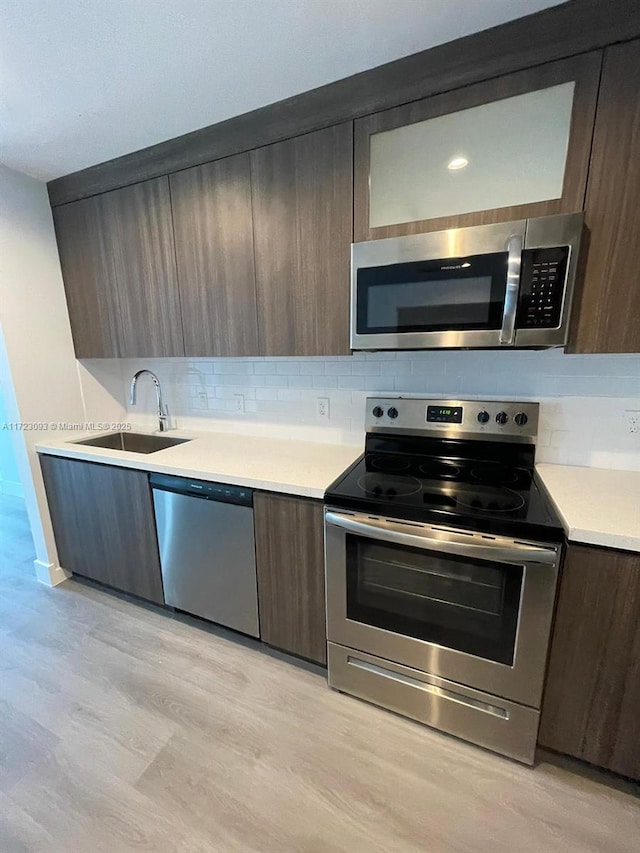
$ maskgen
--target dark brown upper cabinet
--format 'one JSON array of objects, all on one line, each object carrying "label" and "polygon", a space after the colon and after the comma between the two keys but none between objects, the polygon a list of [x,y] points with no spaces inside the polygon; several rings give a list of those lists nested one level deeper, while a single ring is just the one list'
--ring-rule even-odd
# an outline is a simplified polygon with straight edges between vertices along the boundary
[{"label": "dark brown upper cabinet", "polygon": [[116,285],[115,261],[108,237],[103,227],[104,216],[102,196],[96,196],[79,201],[69,203],[52,209],[76,358],[101,358],[116,357],[121,354],[121,337],[120,314]]},{"label": "dark brown upper cabinet", "polygon": [[178,276],[181,300],[186,356],[259,356],[253,241],[250,162],[249,154],[241,154],[173,174],[170,179]]},{"label": "dark brown upper cabinet", "polygon": [[598,51],[521,71],[434,96],[357,120],[355,124],[355,239],[359,241],[583,210],[602,53]]},{"label": "dark brown upper cabinet", "polygon": [[268,356],[314,356],[349,354],[349,291],[350,245],[352,240],[353,152],[353,126],[348,122],[251,151],[254,235],[258,314],[261,354]]},{"label": "dark brown upper cabinet", "polygon": [[76,354],[80,358],[105,357],[156,357],[184,355],[180,305],[177,281],[168,176],[113,191],[54,209],[54,217]]},{"label": "dark brown upper cabinet", "polygon": [[169,185],[167,176],[106,193],[103,199],[105,215],[103,225],[111,241],[111,250],[115,259],[116,281],[121,314],[121,357],[156,357],[184,355],[184,347],[176,269]]},{"label": "dark brown upper cabinet", "polygon": [[555,624],[552,638],[547,682],[543,699],[539,740],[541,745],[633,778],[640,778],[640,727],[638,713],[640,706],[640,555],[628,552],[570,544],[561,579]]},{"label": "dark brown upper cabinet", "polygon": [[638,271],[640,226],[640,39],[606,49],[598,104],[585,210],[589,241],[582,290],[577,294],[568,351],[576,353],[640,353],[640,290]]}]

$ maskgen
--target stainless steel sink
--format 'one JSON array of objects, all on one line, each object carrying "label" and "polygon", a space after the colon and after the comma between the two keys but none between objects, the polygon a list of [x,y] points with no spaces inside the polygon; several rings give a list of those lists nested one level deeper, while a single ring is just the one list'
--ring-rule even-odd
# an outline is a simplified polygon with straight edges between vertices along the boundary
[{"label": "stainless steel sink", "polygon": [[189,441],[191,439],[178,438],[161,435],[138,433],[126,431],[122,431],[99,436],[94,438],[85,439],[74,442],[78,444],[122,451],[148,454]]}]

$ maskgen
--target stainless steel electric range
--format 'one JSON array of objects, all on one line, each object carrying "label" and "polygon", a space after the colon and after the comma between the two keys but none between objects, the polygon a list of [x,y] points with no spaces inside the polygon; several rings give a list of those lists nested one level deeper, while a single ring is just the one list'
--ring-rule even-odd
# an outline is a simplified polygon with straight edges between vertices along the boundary
[{"label": "stainless steel electric range", "polygon": [[535,403],[388,398],[368,399],[365,454],[328,488],[325,499],[326,569],[329,685],[520,761],[533,764],[549,639],[563,539],[562,526],[536,479],[534,464],[539,405]]}]

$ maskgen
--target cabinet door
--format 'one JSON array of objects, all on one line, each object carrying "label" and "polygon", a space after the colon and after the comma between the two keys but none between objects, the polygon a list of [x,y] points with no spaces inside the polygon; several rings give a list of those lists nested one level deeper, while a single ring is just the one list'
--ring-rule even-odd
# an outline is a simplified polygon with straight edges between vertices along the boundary
[{"label": "cabinet door", "polygon": [[550,655],[549,669],[543,702],[539,738],[540,744],[630,777],[640,778],[640,727],[638,714],[640,706],[640,555],[612,550],[571,545],[564,565]]},{"label": "cabinet door", "polygon": [[170,175],[170,183],[186,356],[252,356],[259,355],[256,303],[251,196],[250,162],[248,154],[241,154]]},{"label": "cabinet door", "polygon": [[355,240],[367,240],[583,210],[598,83],[602,54],[597,52],[524,70],[359,119],[355,127]]},{"label": "cabinet door", "polygon": [[60,206],[52,209],[76,358],[108,358],[121,356],[120,335],[120,312],[117,296],[115,265],[109,237],[103,226],[102,196],[97,196]]},{"label": "cabinet door", "polygon": [[162,177],[106,193],[103,197],[103,226],[108,237],[115,267],[121,315],[121,356],[126,357],[184,356],[184,348],[179,294],[178,290],[168,177]]},{"label": "cabinet door", "polygon": [[151,494],[147,473],[47,455],[41,455],[40,460],[60,563],[67,570],[162,605],[164,601]]},{"label": "cabinet door", "polygon": [[323,507],[322,502],[261,493],[254,496],[254,518],[256,538],[256,557],[261,638],[264,642],[302,657],[326,664],[326,618],[325,613]]},{"label": "cabinet door", "polygon": [[55,208],[53,213],[75,349],[77,358],[179,356],[184,355],[179,295],[178,291],[168,177],[162,177]]},{"label": "cabinet door", "polygon": [[570,336],[568,351],[579,353],[640,353],[640,292],[638,267],[640,236],[640,68],[640,40],[610,47],[605,53],[603,73],[599,96],[585,210],[586,224],[590,235],[586,266],[581,293],[577,295],[573,313],[574,324]]},{"label": "cabinet door", "polygon": [[349,122],[251,151],[258,317],[262,354],[268,356],[340,355],[349,353],[349,306],[350,246],[352,239],[352,126]]}]

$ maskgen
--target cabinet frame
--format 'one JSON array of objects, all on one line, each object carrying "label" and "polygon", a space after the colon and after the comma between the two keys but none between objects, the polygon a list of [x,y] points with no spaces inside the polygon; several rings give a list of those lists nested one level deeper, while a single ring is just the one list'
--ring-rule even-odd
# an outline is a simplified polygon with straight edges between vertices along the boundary
[{"label": "cabinet frame", "polygon": [[347,122],[251,151],[254,245],[258,323],[261,356],[320,356],[349,355],[350,247],[352,242],[353,168],[353,124]]},{"label": "cabinet frame", "polygon": [[548,673],[542,705],[538,744],[633,778],[640,778],[640,725],[637,718],[640,705],[640,554],[598,547],[569,543],[560,582],[555,621],[550,648]]},{"label": "cabinet frame", "polygon": [[66,570],[159,605],[165,605],[154,514],[148,474],[143,471],[48,454],[40,454],[40,462],[60,565]]},{"label": "cabinet frame", "polygon": [[256,559],[261,640],[266,643],[289,653],[326,665],[326,624],[324,550],[324,513],[322,501],[274,493],[255,492],[254,497],[254,520],[256,540]]},{"label": "cabinet frame", "polygon": [[640,240],[640,159],[637,153],[640,148],[640,39],[607,48],[605,54],[595,124],[585,206],[585,221],[588,237],[582,265],[583,271],[575,297],[567,353],[640,353],[640,285],[638,281],[638,244]]},{"label": "cabinet frame", "polygon": [[260,356],[258,331],[250,159],[249,154],[243,153],[169,175],[175,245],[185,351],[186,357]]},{"label": "cabinet frame", "polygon": [[[421,100],[356,120],[354,146],[354,240],[360,241],[457,228],[583,210],[603,51],[597,51],[516,72]],[[507,207],[369,228],[369,213],[370,136],[382,132],[575,80],[575,89],[562,198]]]}]

